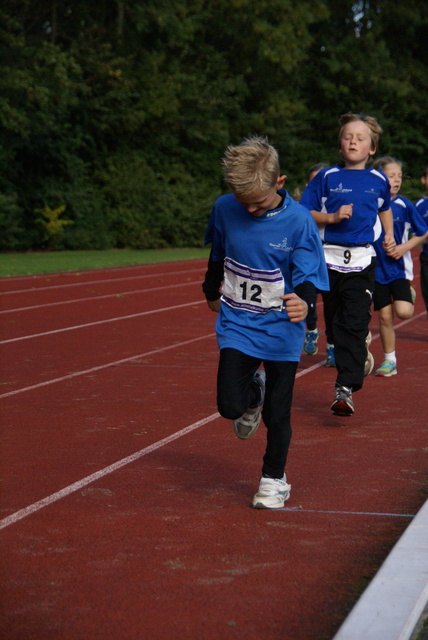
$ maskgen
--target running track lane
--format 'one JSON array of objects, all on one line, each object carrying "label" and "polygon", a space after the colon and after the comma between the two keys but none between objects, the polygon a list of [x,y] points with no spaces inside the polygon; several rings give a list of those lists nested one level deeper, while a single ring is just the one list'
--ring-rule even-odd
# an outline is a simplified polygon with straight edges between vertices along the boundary
[{"label": "running track lane", "polygon": [[[424,316],[403,326],[401,374],[388,381],[371,377],[356,398],[358,414],[345,425],[326,411],[334,378],[332,372],[316,366],[296,382],[294,422],[295,433],[288,470],[293,487],[292,499],[284,512],[255,512],[247,507],[257,482],[264,439],[261,429],[250,442],[243,443],[230,436],[230,424],[216,417],[209,421],[33,514],[2,531],[9,552],[5,562],[9,577],[4,619],[9,637],[84,638],[164,638],[167,633],[178,638],[310,638],[330,637],[355,597],[355,587],[368,579],[419,506],[426,481],[425,463],[426,427],[418,425],[418,410],[412,409],[413,430],[405,430],[402,407],[420,397],[418,366],[413,353],[426,349]],[[24,503],[25,493],[47,479],[60,490],[63,472],[76,480],[88,476],[87,470],[99,471],[106,460],[117,461],[127,447],[133,454],[162,441],[162,434],[192,425],[198,409],[206,419],[212,398],[217,356],[214,339],[208,337],[204,350],[193,351],[186,345],[176,362],[154,354],[145,362],[135,361],[131,376],[118,366],[31,390],[3,400],[8,405],[8,439],[20,433],[19,447],[11,447],[21,472],[9,489]],[[148,367],[151,391],[157,400],[168,390],[164,408],[146,400]],[[43,473],[37,478],[37,458],[44,450]],[[306,366],[323,362],[321,356],[301,362]],[[213,315],[207,314],[207,336],[212,329]],[[413,381],[409,390],[402,387],[407,375]],[[137,449],[135,437],[150,443]],[[33,420],[40,409],[43,428]],[[58,427],[53,417],[62,416]],[[386,439],[385,420],[390,421]],[[388,402],[379,402],[383,392]]]}]

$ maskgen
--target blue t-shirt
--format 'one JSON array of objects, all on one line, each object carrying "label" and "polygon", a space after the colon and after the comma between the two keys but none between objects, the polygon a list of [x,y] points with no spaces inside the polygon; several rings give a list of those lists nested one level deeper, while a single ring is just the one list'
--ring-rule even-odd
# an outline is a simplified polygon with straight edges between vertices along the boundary
[{"label": "blue t-shirt", "polygon": [[[411,201],[401,195],[397,195],[391,202],[391,207],[393,215],[394,227],[394,237],[397,245],[405,243],[409,238],[410,231],[415,235],[420,236],[424,235],[428,230],[428,219],[426,223]],[[384,237],[384,232],[382,231],[381,236],[375,241],[374,246],[377,258],[376,269],[376,281],[382,284],[387,284],[400,278],[405,278],[409,280],[413,280],[413,263],[410,251],[406,252],[402,257],[397,260],[387,255],[382,245]]]},{"label": "blue t-shirt", "polygon": [[[428,196],[424,196],[418,200],[415,205],[417,210],[428,224]],[[422,253],[428,254],[428,240],[425,240],[422,246]]]},{"label": "blue t-shirt", "polygon": [[372,168],[359,170],[345,169],[340,164],[320,171],[307,185],[301,197],[300,204],[310,209],[326,213],[334,213],[343,205],[353,204],[353,213],[351,218],[343,220],[337,224],[319,225],[320,238],[325,242],[348,247],[370,244],[379,237],[382,227],[378,215],[379,211],[387,211],[390,206],[390,189],[388,179],[383,173]]},{"label": "blue t-shirt", "polygon": [[278,208],[267,212],[258,218],[254,216],[231,194],[220,196],[214,204],[205,237],[205,244],[212,243],[211,257],[215,261],[225,260],[224,279],[222,290],[222,302],[216,325],[217,339],[220,348],[235,348],[248,355],[265,360],[286,361],[300,361],[305,329],[304,322],[291,323],[279,296],[292,292],[298,284],[309,281],[319,290],[329,290],[328,275],[321,243],[316,225],[309,211],[293,200],[285,190],[277,191],[285,199]]}]

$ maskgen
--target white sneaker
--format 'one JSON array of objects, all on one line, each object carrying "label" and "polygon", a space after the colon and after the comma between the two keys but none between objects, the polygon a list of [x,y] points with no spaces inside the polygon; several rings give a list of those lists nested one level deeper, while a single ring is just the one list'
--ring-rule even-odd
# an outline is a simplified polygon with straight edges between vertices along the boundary
[{"label": "white sneaker", "polygon": [[278,479],[267,477],[261,477],[258,492],[253,496],[252,503],[253,508],[262,509],[273,509],[283,507],[285,502],[289,499],[290,495],[291,485],[287,483],[285,473],[282,479]]},{"label": "white sneaker", "polygon": [[261,418],[261,413],[264,401],[265,391],[265,385],[266,375],[264,370],[258,369],[255,373],[253,379],[259,386],[261,395],[261,399],[258,406],[250,408],[239,418],[233,421],[233,426],[235,434],[241,439],[249,439],[255,432],[259,426]]}]

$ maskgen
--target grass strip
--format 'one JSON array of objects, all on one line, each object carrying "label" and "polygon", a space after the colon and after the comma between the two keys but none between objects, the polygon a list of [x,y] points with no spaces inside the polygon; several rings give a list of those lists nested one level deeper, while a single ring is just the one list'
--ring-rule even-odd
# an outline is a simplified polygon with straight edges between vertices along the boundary
[{"label": "grass strip", "polygon": [[150,264],[204,258],[208,258],[209,248],[181,248],[179,249],[147,250],[135,250],[119,249],[96,251],[92,250],[84,251],[32,252],[19,253],[15,252],[0,254],[0,277],[9,277],[23,275],[29,275],[109,268],[142,264]]}]

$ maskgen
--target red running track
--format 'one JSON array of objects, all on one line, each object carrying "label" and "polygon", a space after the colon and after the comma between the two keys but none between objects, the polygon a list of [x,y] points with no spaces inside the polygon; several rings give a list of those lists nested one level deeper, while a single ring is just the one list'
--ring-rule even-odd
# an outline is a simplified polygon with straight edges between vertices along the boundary
[{"label": "red running track", "polygon": [[[257,487],[265,441],[263,426],[248,443],[234,438],[230,424],[216,414],[215,383],[218,353],[214,333],[215,316],[208,309],[200,291],[206,261],[190,262],[0,280],[2,365],[0,395],[2,405],[1,464],[2,610],[0,620],[3,640],[156,640],[173,639],[330,640],[361,592],[428,496],[428,431],[426,413],[428,318],[418,297],[414,319],[396,326],[399,375],[389,379],[367,377],[363,390],[355,394],[356,414],[351,418],[337,418],[329,412],[336,372],[323,367],[325,343],[322,337],[318,356],[302,358],[296,383],[293,422],[294,433],[287,472],[293,488],[290,501],[282,511],[255,511],[249,503]],[[378,366],[383,356],[374,316],[372,349]]]}]

